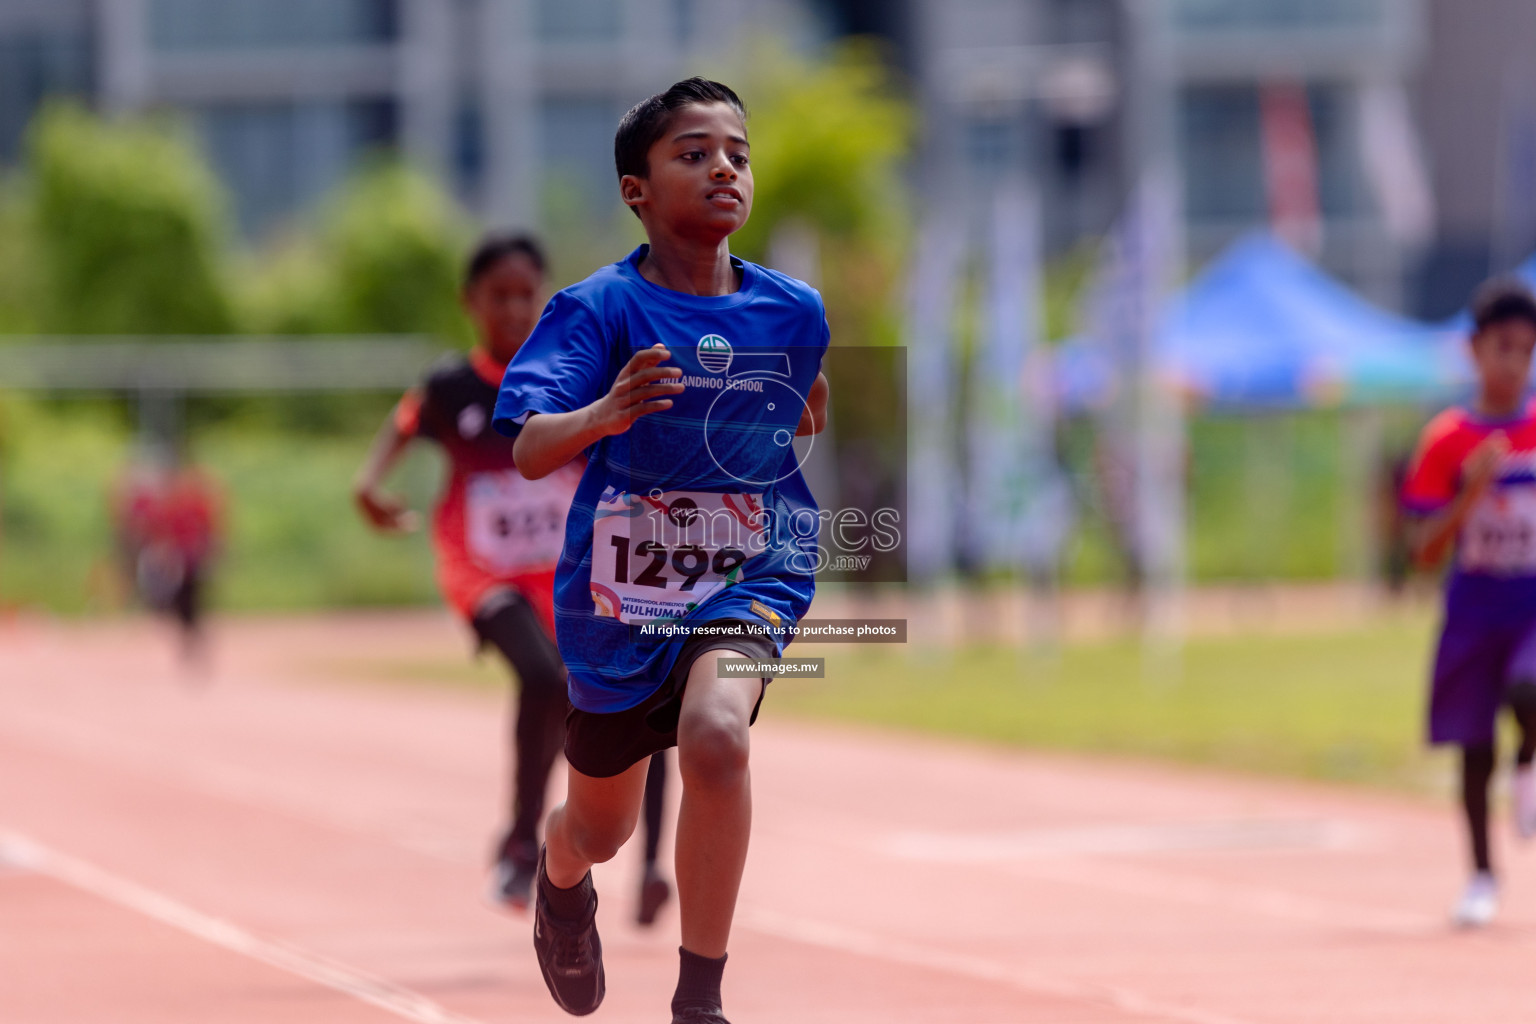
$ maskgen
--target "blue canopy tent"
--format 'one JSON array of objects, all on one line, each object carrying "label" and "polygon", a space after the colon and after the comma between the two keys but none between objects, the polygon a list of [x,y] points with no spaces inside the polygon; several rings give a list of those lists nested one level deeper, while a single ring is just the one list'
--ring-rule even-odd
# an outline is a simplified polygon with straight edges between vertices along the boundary
[{"label": "blue canopy tent", "polygon": [[[1387,312],[1362,299],[1269,234],[1251,234],[1237,241],[1211,262],[1169,306],[1156,348],[1156,372],[1197,402],[1217,407],[1276,409],[1421,399],[1446,392],[1461,376],[1447,332]],[[1103,346],[1083,337],[1064,344],[1058,352],[1058,382],[1065,406],[1083,409],[1113,401],[1115,376]]]}]

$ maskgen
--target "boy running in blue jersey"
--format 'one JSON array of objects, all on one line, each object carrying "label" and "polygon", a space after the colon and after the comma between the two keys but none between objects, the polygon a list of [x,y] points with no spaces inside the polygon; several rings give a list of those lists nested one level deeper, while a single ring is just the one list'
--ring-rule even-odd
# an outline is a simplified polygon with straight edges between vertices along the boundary
[{"label": "boy running in blue jersey", "polygon": [[641,219],[649,244],[556,295],[504,378],[492,422],[516,439],[516,462],[530,478],[553,471],[585,451],[590,456],[570,514],[555,583],[556,638],[570,673],[571,712],[567,721],[568,797],[549,817],[535,898],[534,942],[543,976],[557,1004],[572,1014],[592,1013],[604,997],[604,979],[590,867],[613,857],[635,827],[649,755],[675,745],[684,787],[675,843],[682,932],[680,977],[672,1005],[674,1024],[724,1024],[719,986],[750,833],[749,730],[766,689],[767,677],[722,677],[722,657],[777,658],[813,596],[818,510],[801,477],[791,439],[823,427],[828,388],[820,367],[829,336],[820,296],[799,281],[730,256],[727,238],[747,222],[753,191],[744,109],[736,94],[721,84],[694,77],[642,102],[623,117],[614,142],[621,197]]}]

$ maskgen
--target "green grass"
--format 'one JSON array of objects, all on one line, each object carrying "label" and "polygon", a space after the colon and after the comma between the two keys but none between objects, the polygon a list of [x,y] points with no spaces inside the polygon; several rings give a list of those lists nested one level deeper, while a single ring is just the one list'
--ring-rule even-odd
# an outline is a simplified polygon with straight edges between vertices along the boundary
[{"label": "green grass", "polygon": [[1419,790],[1438,787],[1444,765],[1421,744],[1423,695],[1433,624],[1427,613],[1409,613],[1358,631],[1291,635],[1248,635],[1190,640],[1176,663],[1149,660],[1132,641],[1073,644],[1048,657],[995,648],[948,650],[806,647],[795,654],[827,657],[826,680],[778,680],[773,693],[774,712],[946,735],[1008,746],[1165,759],[1241,771],[1365,783]]}]

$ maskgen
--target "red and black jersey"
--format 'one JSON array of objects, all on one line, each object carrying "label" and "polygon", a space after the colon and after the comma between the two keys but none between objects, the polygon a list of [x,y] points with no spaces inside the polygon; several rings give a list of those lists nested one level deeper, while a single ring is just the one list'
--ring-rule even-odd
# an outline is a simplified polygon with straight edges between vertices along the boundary
[{"label": "red and black jersey", "polygon": [[511,584],[531,603],[553,636],[552,586],[554,570],[563,544],[565,522],[580,476],[579,462],[532,482],[516,471],[512,441],[491,429],[491,416],[504,369],[477,346],[466,356],[456,356],[437,364],[420,386],[405,394],[394,413],[396,426],[403,435],[431,439],[444,447],[450,471],[434,511],[433,532],[439,584],[446,600],[461,614],[471,618],[488,589]]}]

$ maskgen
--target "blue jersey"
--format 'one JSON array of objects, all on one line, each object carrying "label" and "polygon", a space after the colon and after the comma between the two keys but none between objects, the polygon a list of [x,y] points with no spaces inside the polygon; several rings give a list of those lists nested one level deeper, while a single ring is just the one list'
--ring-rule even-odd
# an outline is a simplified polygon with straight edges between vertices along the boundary
[{"label": "blue jersey", "polygon": [[529,414],[571,412],[602,398],[633,354],[662,342],[672,355],[664,365],[682,368],[684,389],[667,410],[642,416],[627,430],[595,445],[567,518],[564,544],[554,583],[557,644],[571,675],[572,704],[588,712],[613,713],[639,704],[666,680],[689,626],[711,619],[742,619],[765,631],[782,651],[788,627],[803,616],[813,596],[819,516],[791,444],[829,339],[819,293],[800,281],[733,257],[742,285],[731,295],[704,297],[667,290],[644,279],[637,268],[648,246],[555,295],[505,373],[493,416],[495,430],[514,436]]}]

